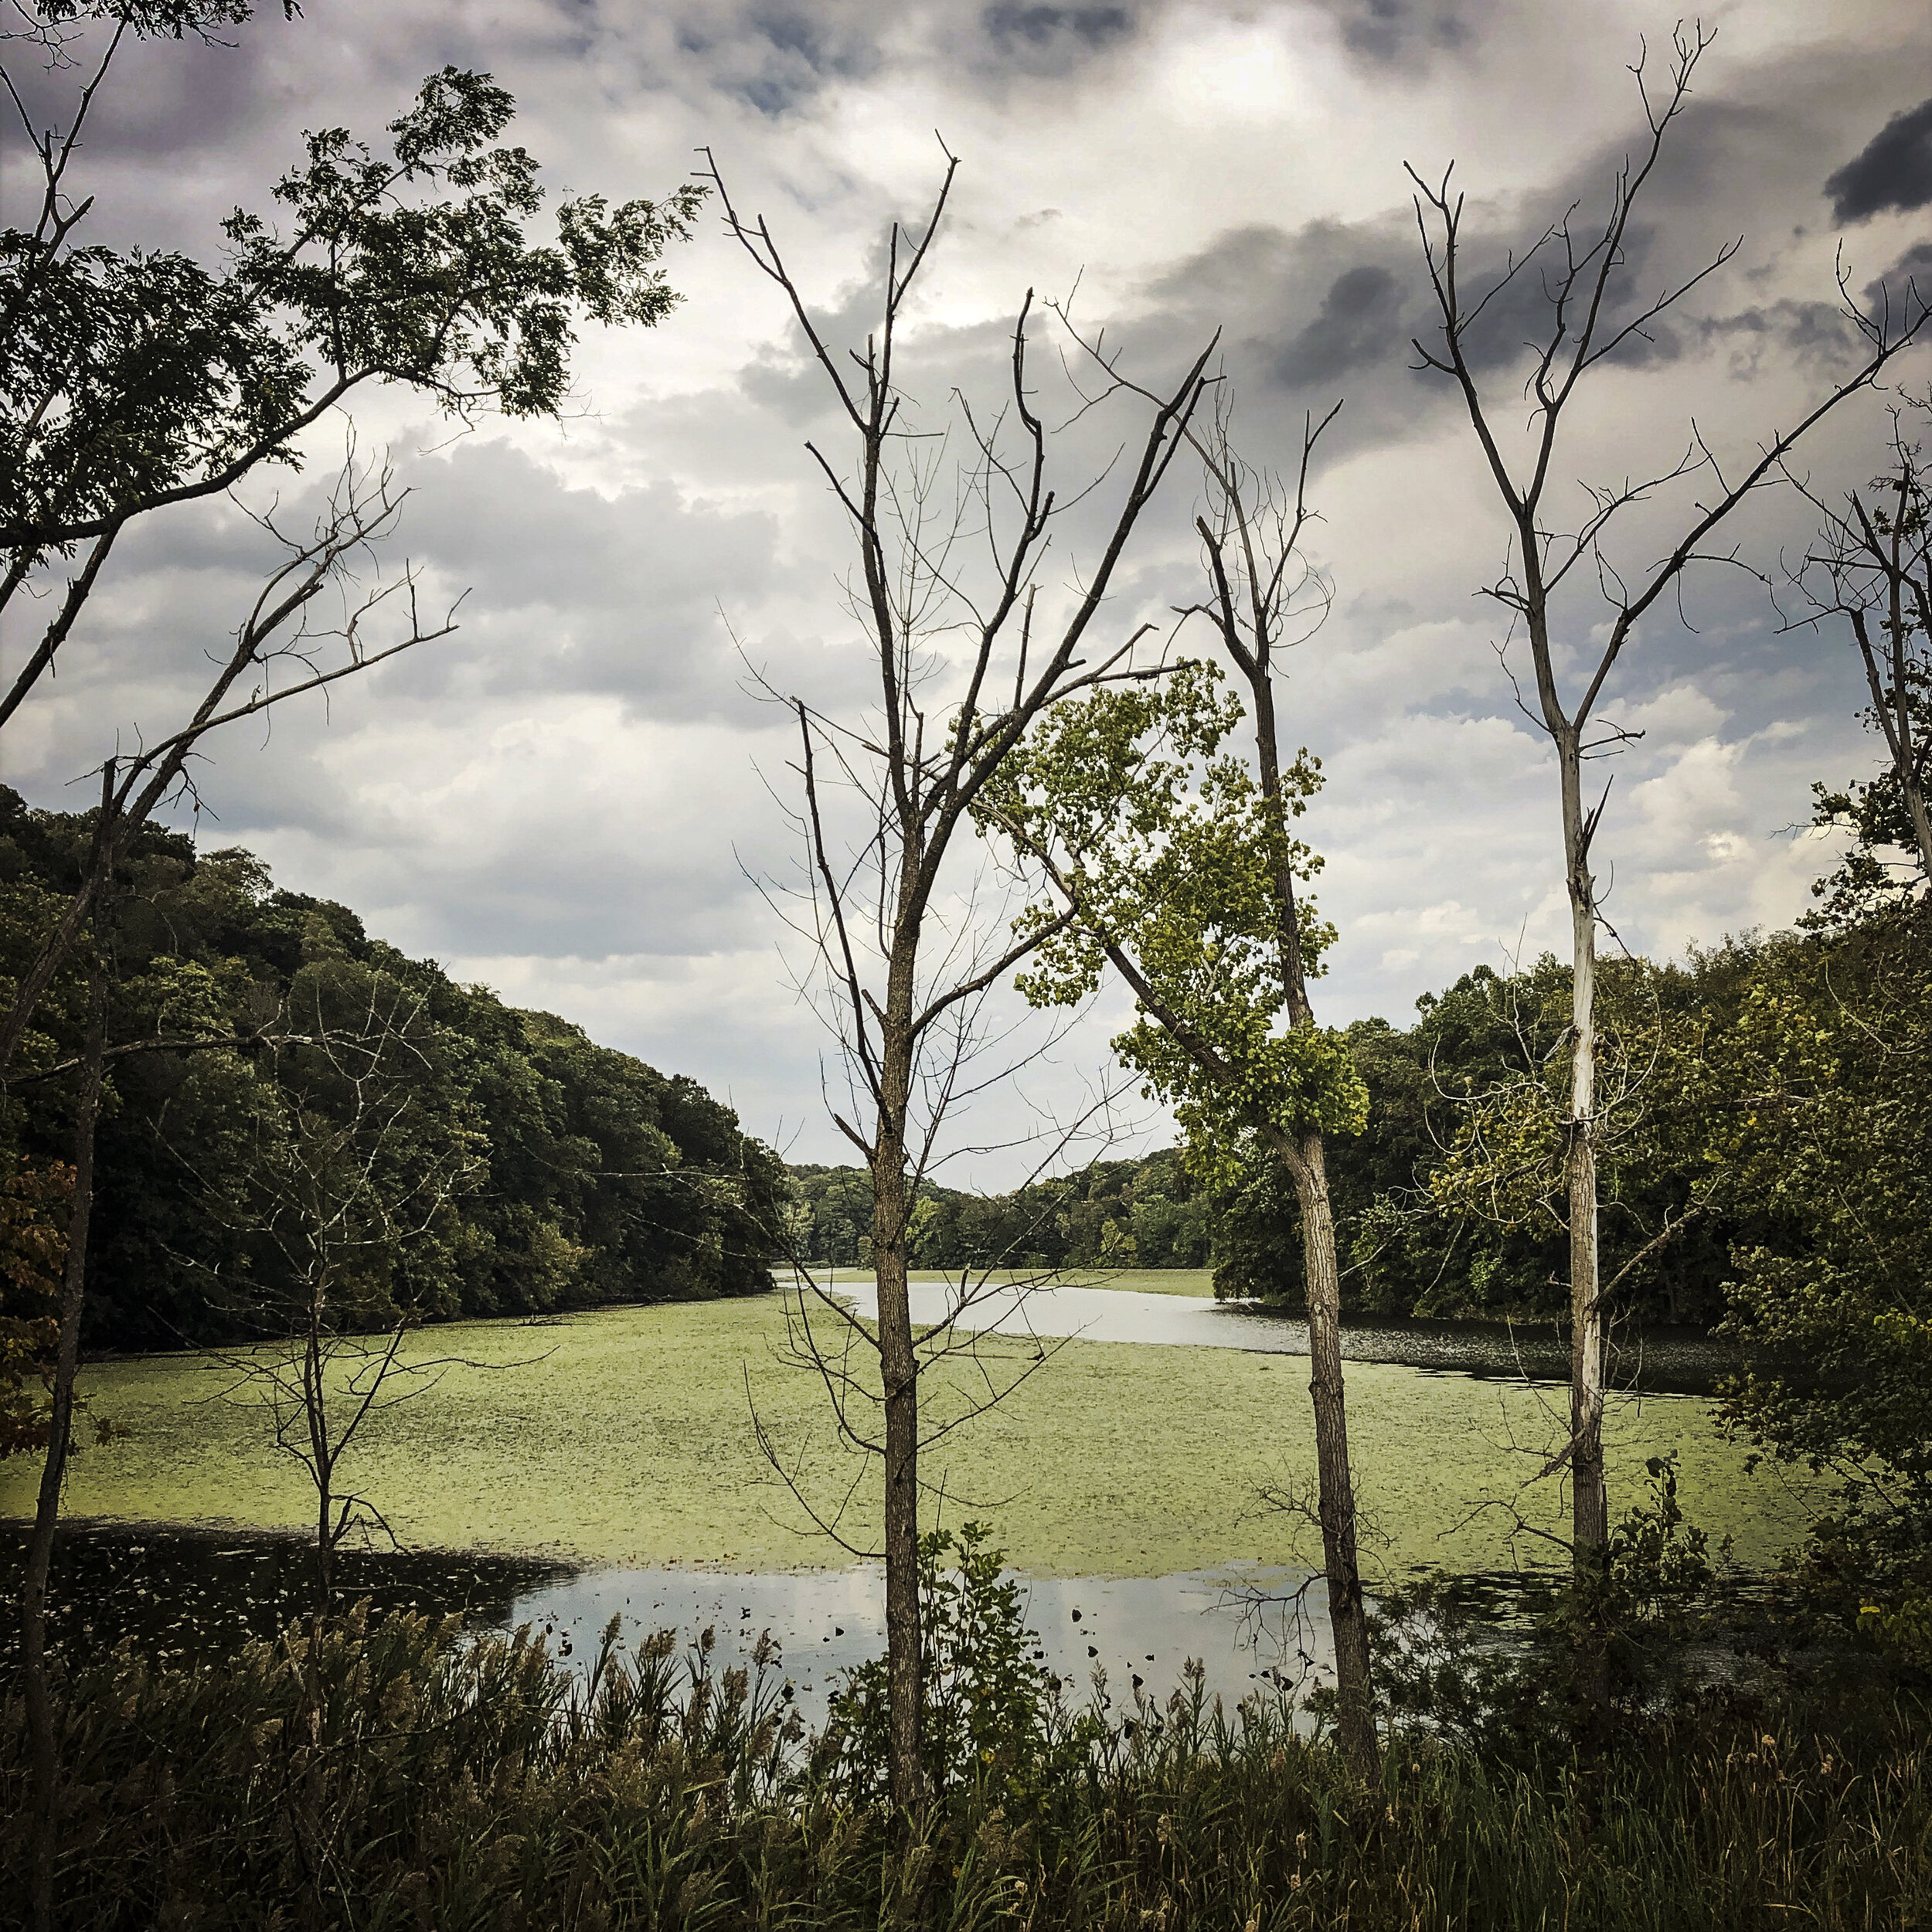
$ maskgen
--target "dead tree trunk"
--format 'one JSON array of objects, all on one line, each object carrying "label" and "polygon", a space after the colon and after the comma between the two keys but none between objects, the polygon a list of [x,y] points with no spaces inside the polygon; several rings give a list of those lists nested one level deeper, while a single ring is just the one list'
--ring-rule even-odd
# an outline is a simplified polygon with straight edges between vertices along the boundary
[{"label": "dead tree trunk", "polygon": [[[1575,528],[1556,529],[1548,502],[1551,478],[1567,472],[1557,447],[1566,409],[1583,379],[1731,259],[1741,243],[1731,243],[1684,281],[1652,299],[1631,296],[1628,241],[1633,209],[1654,173],[1671,124],[1687,107],[1692,76],[1710,39],[1675,34],[1668,90],[1654,98],[1641,60],[1634,69],[1648,128],[1648,142],[1617,174],[1601,230],[1577,235],[1567,213],[1472,295],[1465,290],[1462,196],[1409,170],[1439,331],[1414,345],[1423,364],[1454,382],[1514,537],[1509,569],[1485,590],[1522,627],[1533,665],[1537,716],[1556,753],[1566,889],[1571,915],[1572,1015],[1566,1154],[1573,1354],[1570,1439],[1549,1469],[1567,1468],[1572,1489],[1572,1560],[1581,1604],[1590,1600],[1607,1553],[1607,1505],[1602,1453],[1604,1314],[1597,1233],[1597,1154],[1602,1140],[1594,997],[1598,904],[1591,855],[1608,788],[1591,804],[1584,796],[1583,760],[1614,750],[1629,736],[1598,716],[1607,682],[1642,622],[1695,563],[1714,558],[1706,543],[1745,502],[1782,475],[1787,457],[1814,425],[1848,398],[1872,386],[1890,362],[1925,329],[1927,303],[1910,289],[1898,316],[1883,304],[1868,315],[1839,291],[1867,352],[1862,365],[1734,473],[1726,470],[1692,427],[1689,452],[1663,471],[1587,491]],[[1478,376],[1497,345],[1483,335],[1485,312],[1519,277],[1541,272],[1547,326],[1526,351],[1529,423],[1519,448]],[[1682,535],[1661,562],[1626,573],[1607,550],[1611,526],[1627,508],[1699,475],[1714,486],[1685,512]],[[1583,1701],[1600,1713],[1609,1689],[1600,1633],[1580,1618],[1577,1664]],[[1582,691],[1566,701],[1557,671],[1560,645],[1594,632],[1604,641],[1583,657]],[[1554,600],[1580,584],[1583,607],[1558,621]]]}]

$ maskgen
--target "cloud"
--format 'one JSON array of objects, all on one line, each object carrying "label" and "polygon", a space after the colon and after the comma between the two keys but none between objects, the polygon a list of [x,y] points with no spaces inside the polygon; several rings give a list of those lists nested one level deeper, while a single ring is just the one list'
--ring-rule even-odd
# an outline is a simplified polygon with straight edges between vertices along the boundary
[{"label": "cloud", "polygon": [[1002,58],[1032,73],[1061,73],[1131,37],[1136,26],[1136,9],[1121,5],[1046,5],[1030,3],[1030,0],[997,0],[983,10],[980,21],[988,42]]},{"label": "cloud", "polygon": [[[1582,234],[1642,123],[1625,64],[1656,18],[1628,0],[1581,10],[1502,0],[396,0],[355,22],[259,21],[234,49],[145,49],[97,108],[82,168],[102,239],[189,247],[210,260],[225,209],[261,203],[308,126],[377,131],[445,60],[490,68],[522,104],[515,131],[557,192],[662,192],[713,144],[743,209],[767,211],[838,357],[865,346],[889,219],[920,215],[935,182],[934,127],[965,157],[946,233],[909,315],[899,369],[936,430],[955,386],[989,417],[1009,397],[1009,331],[1020,295],[1036,288],[1035,400],[1056,431],[1077,413],[1044,299],[1080,283],[1080,311],[1145,381],[1169,380],[1219,328],[1240,447],[1259,464],[1292,464],[1305,411],[1348,399],[1316,465],[1311,544],[1337,590],[1329,625],[1288,662],[1281,728],[1325,757],[1330,781],[1306,821],[1342,938],[1319,995],[1323,1019],[1409,1012],[1418,991],[1566,932],[1549,744],[1496,660],[1507,617],[1476,594],[1502,569],[1509,529],[1453,385],[1410,367],[1433,309],[1400,164],[1459,165],[1472,290],[1576,201]],[[219,743],[202,775],[211,843],[255,843],[291,886],[347,900],[386,936],[736,1094],[753,1131],[811,1117],[800,1158],[841,1157],[818,1119],[820,1038],[774,957],[777,923],[743,876],[788,877],[791,731],[746,690],[746,660],[842,719],[863,719],[875,677],[845,597],[851,533],[804,442],[842,462],[850,437],[784,308],[708,218],[669,267],[687,302],[650,336],[590,335],[577,358],[583,413],[557,426],[495,423],[445,449],[420,399],[389,391],[358,404],[362,447],[390,449],[413,496],[385,570],[409,557],[439,603],[467,590],[456,637]],[[1695,419],[1730,459],[1814,400],[1846,352],[1825,204],[1850,185],[1881,214],[1926,205],[1923,178],[1866,164],[1925,114],[1897,49],[1920,33],[1917,0],[1843,11],[1770,0],[1729,15],[1629,238],[1632,300],[1654,297],[1742,233],[1741,255],[1579,393],[1547,508],[1573,522],[1577,486],[1668,468]],[[1778,633],[1757,582],[1727,571],[1658,606],[1617,670],[1605,715],[1647,735],[1619,756],[1601,845],[1620,933],[1660,949],[1794,915],[1823,856],[1780,832],[1804,816],[1809,781],[1870,768],[1855,656],[1838,638]],[[243,516],[216,504],[130,532],[60,677],[8,727],[6,778],[52,806],[107,748],[168,723],[257,587],[268,552]],[[1079,583],[1130,468],[1145,407],[1121,396],[1067,428],[1043,609]],[[1100,628],[1112,638],[1195,594],[1198,483],[1179,463],[1142,528]],[[1522,345],[1546,319],[1534,269],[1493,302],[1475,352],[1502,436],[1522,436]],[[1825,498],[1868,475],[1884,428],[1880,406],[1835,418],[1805,446],[1810,485]],[[1767,493],[1737,531],[1746,561],[1770,569],[1808,541],[1807,506]],[[1105,1010],[1034,1077],[1032,1100],[1068,1104],[1121,1015]],[[1641,507],[1617,561],[1642,570],[1674,542],[1691,483]],[[1878,226],[1853,286],[1927,272],[1910,224]],[[1585,648],[1602,607],[1582,577],[1563,635]],[[921,437],[949,488],[960,447]],[[312,483],[281,477],[284,502],[298,516]]]},{"label": "cloud", "polygon": [[1832,198],[1834,216],[1840,221],[1859,221],[1887,210],[1908,212],[1932,202],[1932,97],[1893,117],[1858,155],[1827,179],[1824,190]]},{"label": "cloud", "polygon": [[1478,13],[1488,14],[1489,8],[1446,3],[1444,0],[1323,0],[1323,8],[1338,24],[1342,43],[1352,55],[1372,66],[1387,68],[1415,68],[1443,54],[1461,53],[1471,48],[1479,36]]}]

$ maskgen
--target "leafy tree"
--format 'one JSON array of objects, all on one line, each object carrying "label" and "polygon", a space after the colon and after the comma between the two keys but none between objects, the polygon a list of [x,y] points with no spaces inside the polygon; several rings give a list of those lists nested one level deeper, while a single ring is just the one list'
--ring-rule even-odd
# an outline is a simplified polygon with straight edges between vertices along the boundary
[{"label": "leafy tree", "polygon": [[1812,1573],[1848,1619],[1866,1608],[1911,1623],[1932,1600],[1932,906],[1892,906],[1834,936],[1786,939],[1766,948],[1736,1028],[1722,1043],[1716,1082],[1726,1099],[1713,1138],[1760,1219],[1760,1231],[1733,1250],[1728,1332],[1770,1351],[1770,1364],[1741,1379],[1726,1402],[1727,1417],[1775,1459],[1834,1478],[1838,1508],[1811,1539]]},{"label": "leafy tree", "polygon": [[9,556],[8,593],[46,553],[83,542],[109,546],[129,521],[165,506],[226,490],[261,462],[296,463],[296,438],[361,386],[396,381],[424,389],[459,414],[486,403],[517,416],[554,413],[566,393],[569,349],[578,319],[651,325],[676,300],[656,264],[664,246],[686,233],[702,191],[685,186],[665,205],[585,196],[560,205],[553,241],[532,243],[525,230],[543,199],[532,158],[498,141],[514,112],[511,95],[488,76],[448,66],[428,77],[380,149],[338,128],[307,134],[303,159],[274,185],[274,215],[237,209],[223,223],[227,260],[217,270],[181,252],[117,249],[81,241],[93,197],[75,203],[65,180],[100,90],[129,45],[158,32],[209,33],[248,19],[246,0],[194,0],[155,8],[109,4],[40,6],[38,49],[53,46],[56,29],[91,26],[78,46],[59,45],[56,65],[94,54],[65,130],[23,127],[44,177],[32,226],[0,230],[0,550]]},{"label": "leafy tree", "polygon": [[[1037,1005],[1070,1005],[1087,997],[1109,965],[1135,995],[1138,1019],[1113,1045],[1177,1115],[1195,1171],[1225,1190],[1272,1166],[1285,1172],[1302,1216],[1323,1543],[1336,1651],[1340,1740],[1356,1775],[1372,1776],[1377,1757],[1341,1367],[1339,1281],[1325,1158],[1328,1137],[1359,1132],[1368,1111],[1366,1090],[1343,1043],[1315,1025],[1306,988],[1334,936],[1303,889],[1320,861],[1288,828],[1319,782],[1318,765],[1304,753],[1284,770],[1277,757],[1269,653],[1280,617],[1267,580],[1256,582],[1253,628],[1243,640],[1222,540],[1203,522],[1230,651],[1247,676],[1255,713],[1255,764],[1223,750],[1243,713],[1214,665],[1183,662],[1158,685],[1101,690],[1053,707],[988,793],[981,815],[1044,879],[1047,893],[1015,923],[1041,942],[1018,985]],[[1249,512],[1231,463],[1222,475],[1229,516],[1243,539],[1250,539]],[[1238,554],[1253,577],[1255,550],[1245,539]]]}]

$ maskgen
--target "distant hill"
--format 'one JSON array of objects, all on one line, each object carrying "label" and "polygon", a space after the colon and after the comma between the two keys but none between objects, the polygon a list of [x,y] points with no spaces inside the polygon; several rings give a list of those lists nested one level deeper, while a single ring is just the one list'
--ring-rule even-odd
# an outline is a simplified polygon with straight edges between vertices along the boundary
[{"label": "distant hill", "polygon": [[[376,1319],[405,1305],[429,1318],[546,1311],[617,1300],[732,1296],[768,1289],[774,1231],[788,1191],[781,1162],[699,1084],[597,1044],[563,1018],[517,1009],[370,936],[351,908],[277,888],[260,862],[240,849],[202,854],[181,834],[147,828],[124,868],[114,920],[111,1046],[165,1039],[178,1044],[117,1056],[98,1141],[98,1192],[87,1340],[91,1348],[164,1348],[246,1331],[250,1286],[273,1266],[262,1238],[264,1175],[302,1172],[304,1148],[343,1148],[345,1123],[396,1203],[395,1226],[362,1240],[342,1293]],[[36,811],[0,787],[0,998],[77,878],[94,816]],[[77,962],[52,992],[26,1045],[0,1126],[7,1166],[69,1159],[69,1081],[31,1078],[78,1050],[85,967]],[[198,1044],[265,1033],[281,1046]]]}]

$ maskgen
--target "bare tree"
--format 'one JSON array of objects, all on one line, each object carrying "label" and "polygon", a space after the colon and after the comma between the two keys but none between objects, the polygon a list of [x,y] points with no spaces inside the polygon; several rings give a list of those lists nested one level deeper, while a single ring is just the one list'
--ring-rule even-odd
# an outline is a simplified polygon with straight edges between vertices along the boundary
[{"label": "bare tree", "polygon": [[[1893,410],[1888,466],[1864,492],[1849,492],[1842,510],[1811,495],[1824,519],[1818,542],[1796,573],[1798,584],[1813,607],[1807,623],[1817,628],[1829,617],[1842,618],[1852,633],[1872,705],[1869,716],[1886,743],[1886,771],[1876,784],[1825,801],[1838,818],[1851,821],[1865,845],[1893,845],[1913,852],[1921,886],[1932,886],[1932,809],[1928,808],[1927,786],[1932,781],[1932,499],[1923,447],[1908,434],[1904,411]],[[1920,403],[1919,413],[1932,413],[1932,403]]]},{"label": "bare tree", "polygon": [[251,1345],[209,1352],[226,1379],[222,1399],[264,1415],[275,1450],[300,1464],[315,1493],[318,1611],[332,1604],[335,1552],[353,1532],[367,1527],[395,1538],[374,1498],[345,1482],[342,1464],[370,1418],[424,1391],[459,1358],[406,1356],[404,1344],[424,1313],[410,1294],[396,1293],[395,1263],[411,1246],[429,1238],[449,1202],[473,1184],[478,1164],[462,1147],[424,1147],[413,1121],[416,1080],[429,1064],[423,1000],[379,975],[371,976],[355,1025],[333,1024],[318,1005],[312,1031],[284,1040],[285,1078],[264,1090],[245,1199],[210,1199],[210,1211],[240,1243],[247,1275],[213,1281],[210,1298],[262,1338]]},{"label": "bare tree", "polygon": [[847,586],[850,607],[876,661],[878,705],[866,719],[844,723],[794,699],[810,880],[806,934],[819,957],[855,1105],[834,1116],[870,1175],[882,1400],[891,1791],[896,1804],[916,1810],[926,1798],[921,1747],[923,1663],[918,1595],[920,1355],[907,1299],[907,1233],[919,1179],[931,1165],[946,1120],[983,1077],[972,1069],[981,1003],[1039,940],[995,927],[949,884],[948,855],[978,798],[1042,711],[1074,692],[1131,672],[1140,637],[1100,645],[1085,659],[1136,525],[1167,473],[1202,393],[1206,350],[1154,410],[1137,447],[1124,454],[1124,488],[1058,615],[1040,577],[1060,518],[1107,480],[1104,473],[1070,499],[1056,490],[1028,362],[1033,301],[1029,291],[1012,329],[1009,399],[988,417],[959,397],[949,427],[924,431],[898,374],[902,320],[943,219],[957,162],[951,155],[923,233],[890,230],[877,324],[862,348],[841,352],[814,316],[767,225],[740,217],[713,168],[730,233],[782,294],[855,445],[847,466],[807,445],[846,515],[859,567]]},{"label": "bare tree", "polygon": [[[1570,910],[1573,975],[1566,1163],[1573,1350],[1570,1432],[1560,1460],[1571,1481],[1573,1560],[1580,1580],[1600,1570],[1608,1536],[1604,1462],[1604,1299],[1599,1270],[1597,1164],[1603,1119],[1597,1086],[1596,958],[1600,909],[1593,852],[1608,794],[1587,798],[1583,764],[1626,741],[1598,713],[1607,681],[1652,611],[1675,593],[1693,563],[1739,560],[1713,544],[1740,506],[1781,479],[1785,459],[1811,428],[1845,400],[1869,389],[1927,325],[1926,300],[1909,287],[1895,315],[1889,294],[1869,313],[1839,290],[1862,349],[1856,369],[1767,441],[1742,470],[1727,470],[1693,424],[1685,453],[1655,474],[1586,491],[1587,502],[1574,527],[1559,528],[1549,502],[1569,410],[1587,380],[1736,254],[1739,242],[1723,247],[1701,268],[1651,299],[1632,294],[1628,247],[1633,218],[1711,37],[1702,30],[1674,35],[1667,85],[1654,94],[1643,58],[1634,66],[1648,138],[1616,174],[1601,228],[1577,229],[1573,207],[1471,294],[1463,243],[1464,200],[1447,172],[1434,184],[1411,169],[1419,232],[1440,327],[1415,347],[1423,366],[1454,381],[1512,529],[1510,563],[1485,590],[1527,636],[1533,668],[1536,719],[1556,750],[1565,881]],[[1480,327],[1492,307],[1538,273],[1545,323],[1528,348],[1529,423],[1524,449],[1512,455],[1495,398],[1481,377]],[[1631,507],[1693,478],[1706,486],[1664,556],[1631,576],[1621,571],[1604,547],[1613,523]],[[1607,1690],[1600,1648],[1580,1658],[1585,1698],[1600,1706]],[[1583,645],[1580,688],[1566,697],[1559,656],[1567,643]]]},{"label": "bare tree", "polygon": [[[0,1081],[5,1080],[42,998],[88,925],[97,896],[155,808],[192,788],[192,764],[204,740],[221,728],[362,673],[410,648],[454,632],[454,611],[428,625],[419,607],[416,574],[408,565],[387,581],[363,582],[357,570],[375,562],[377,544],[392,532],[410,492],[396,488],[387,468],[359,464],[352,456],[310,532],[302,536],[283,531],[270,512],[256,519],[287,554],[263,586],[187,723],[138,750],[109,761],[100,827],[80,884],[21,980],[0,1028]],[[394,609],[402,617],[393,634],[372,640],[369,632]],[[333,593],[337,608],[325,620],[326,593]]]}]

